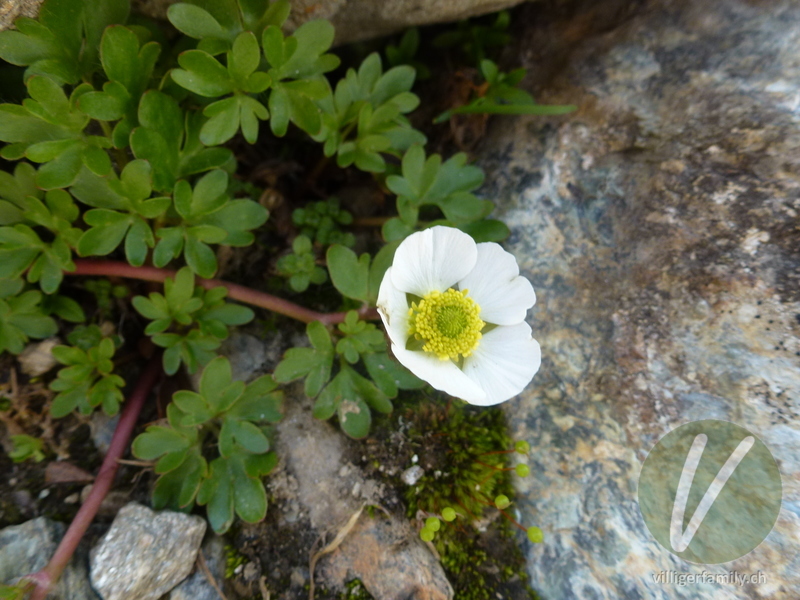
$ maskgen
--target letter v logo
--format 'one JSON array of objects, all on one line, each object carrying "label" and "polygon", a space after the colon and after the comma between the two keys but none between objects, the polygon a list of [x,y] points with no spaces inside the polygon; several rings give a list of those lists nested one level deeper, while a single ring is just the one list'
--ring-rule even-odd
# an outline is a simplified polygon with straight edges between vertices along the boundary
[{"label": "letter v logo", "polygon": [[708,439],[705,434],[699,434],[695,438],[686,459],[680,478],[673,505],[672,517],[670,523],[670,542],[674,551],[680,553],[687,549],[711,507],[721,492],[731,475],[755,443],[755,439],[752,435],[743,439],[716,475],[694,512],[685,531],[682,528],[687,501],[696,472]]},{"label": "letter v logo", "polygon": [[655,540],[668,551],[687,561],[703,564],[718,564],[732,561],[750,552],[766,538],[776,522],[782,504],[782,481],[776,461],[765,444],[756,435],[742,427],[722,420],[702,420],[686,423],[669,432],[658,441],[646,457],[639,476],[638,499],[644,522]]}]

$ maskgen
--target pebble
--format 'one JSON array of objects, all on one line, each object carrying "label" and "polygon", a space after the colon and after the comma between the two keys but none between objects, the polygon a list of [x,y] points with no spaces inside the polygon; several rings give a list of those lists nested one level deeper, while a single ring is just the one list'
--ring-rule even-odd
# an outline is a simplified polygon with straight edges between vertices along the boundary
[{"label": "pebble", "polygon": [[110,529],[91,553],[91,576],[92,584],[105,600],[157,600],[173,588],[191,573],[206,529],[206,521],[199,517],[171,511],[155,512],[137,503],[129,503],[120,510]]},{"label": "pebble", "polygon": [[421,478],[424,474],[424,470],[420,465],[415,465],[403,471],[401,475],[401,479],[406,485],[411,486],[415,485]]}]

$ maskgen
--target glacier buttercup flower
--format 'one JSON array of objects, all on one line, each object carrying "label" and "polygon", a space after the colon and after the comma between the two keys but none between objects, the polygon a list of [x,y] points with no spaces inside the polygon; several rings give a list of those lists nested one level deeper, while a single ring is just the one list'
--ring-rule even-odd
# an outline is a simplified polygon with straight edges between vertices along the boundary
[{"label": "glacier buttercup flower", "polygon": [[539,344],[531,337],[531,329],[524,320],[528,309],[534,305],[536,298],[530,281],[520,276],[516,258],[494,243],[476,243],[469,235],[451,227],[437,226],[411,235],[400,244],[380,286],[377,307],[390,338],[394,355],[410,371],[436,388],[476,405],[493,405],[509,399],[523,390],[538,370],[541,360]]}]

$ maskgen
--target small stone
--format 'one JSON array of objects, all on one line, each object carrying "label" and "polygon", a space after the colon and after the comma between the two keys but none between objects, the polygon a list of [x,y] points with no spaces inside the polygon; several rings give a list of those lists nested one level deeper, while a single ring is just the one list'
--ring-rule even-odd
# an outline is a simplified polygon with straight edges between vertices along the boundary
[{"label": "small stone", "polygon": [[79,501],[80,497],[79,493],[74,493],[64,498],[63,502],[70,505],[75,504]]},{"label": "small stone", "polygon": [[[36,519],[0,530],[0,583],[12,584],[21,577],[38,571],[45,567],[55,550],[65,531],[65,525],[40,516]],[[48,596],[48,600],[99,600],[89,583],[87,558],[85,546],[81,545],[65,570],[54,591]]]},{"label": "small stone", "polygon": [[434,600],[453,600],[453,591],[437,560],[405,519],[377,517],[373,518],[362,514],[336,551],[327,556],[318,569],[317,576],[321,581],[334,582],[357,578],[372,597],[384,600],[405,600],[411,598]]},{"label": "small stone", "polygon": [[99,410],[93,413],[90,422],[91,436],[95,446],[103,456],[107,451],[119,420],[119,414],[112,417],[107,416],[103,411]]},{"label": "small stone", "polygon": [[404,471],[401,475],[401,479],[406,485],[411,486],[415,485],[421,478],[424,474],[424,469],[418,465],[414,465]]},{"label": "small stone", "polygon": [[37,343],[30,343],[17,358],[17,360],[23,373],[31,377],[37,377],[46,373],[59,363],[52,354],[52,348],[61,343],[60,338],[50,338]]},{"label": "small stone", "polygon": [[110,529],[91,553],[91,574],[92,584],[105,600],[156,600],[169,591],[189,575],[193,568],[206,527],[206,522],[202,518],[169,511],[156,512],[136,503],[130,503],[120,510]]},{"label": "small stone", "polygon": [[[196,567],[191,575],[170,592],[169,600],[219,600],[219,595],[209,581],[202,569]],[[209,572],[219,587],[223,587],[225,572],[225,551],[223,538],[212,533],[203,544],[201,549]]]}]

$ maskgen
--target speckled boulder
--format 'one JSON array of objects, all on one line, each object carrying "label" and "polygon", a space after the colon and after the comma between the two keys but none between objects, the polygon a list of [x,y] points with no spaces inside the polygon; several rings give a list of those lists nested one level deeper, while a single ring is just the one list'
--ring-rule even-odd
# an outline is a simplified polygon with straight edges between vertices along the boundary
[{"label": "speckled boulder", "polygon": [[[412,26],[459,20],[478,15],[497,11],[518,4],[523,0],[311,0],[292,0],[292,12],[287,24],[290,31],[309,19],[330,19],[336,27],[336,43],[340,44],[387,35]],[[36,16],[41,0],[0,0],[0,30],[7,28],[19,16]],[[179,0],[132,0],[134,9],[145,14],[165,19],[167,7]]]},{"label": "speckled boulder", "polygon": [[[576,114],[557,118],[494,118],[478,162],[488,171],[484,194],[499,201],[499,215],[513,230],[507,245],[536,289],[538,302],[529,320],[542,347],[543,365],[526,392],[504,405],[515,436],[531,442],[531,476],[519,482],[523,522],[543,528],[546,542],[528,547],[530,580],[546,599],[796,599],[800,583],[800,229],[800,5],[792,2],[605,2],[584,4],[567,18],[547,17],[547,7],[526,6],[528,28],[519,51],[541,101],[578,104]],[[679,559],[658,544],[645,527],[637,501],[637,482],[644,459],[658,440],[681,423],[709,418],[733,421],[755,433],[774,454],[783,477],[783,506],[771,535],[753,552],[725,565],[694,565]],[[655,581],[663,571],[725,573],[734,570],[744,574],[764,573],[763,580],[745,585],[706,582],[687,585]]]}]

